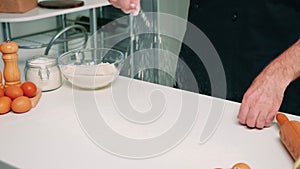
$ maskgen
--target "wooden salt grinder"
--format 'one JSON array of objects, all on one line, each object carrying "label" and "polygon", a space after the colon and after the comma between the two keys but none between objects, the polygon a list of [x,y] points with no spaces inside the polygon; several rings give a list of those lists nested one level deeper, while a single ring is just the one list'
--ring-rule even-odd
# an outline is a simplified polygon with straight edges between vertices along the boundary
[{"label": "wooden salt grinder", "polygon": [[287,116],[281,113],[277,113],[276,118],[280,126],[280,137],[281,141],[289,152],[295,161],[300,158],[300,122],[296,121],[290,121],[287,117]]},{"label": "wooden salt grinder", "polygon": [[18,45],[16,42],[10,41],[6,41],[8,42],[3,42],[0,46],[0,50],[2,53],[2,58],[4,62],[4,69],[3,74],[5,82],[5,87],[7,87],[13,85],[21,85],[20,74],[20,70],[18,66],[18,55],[17,53],[18,49]]}]

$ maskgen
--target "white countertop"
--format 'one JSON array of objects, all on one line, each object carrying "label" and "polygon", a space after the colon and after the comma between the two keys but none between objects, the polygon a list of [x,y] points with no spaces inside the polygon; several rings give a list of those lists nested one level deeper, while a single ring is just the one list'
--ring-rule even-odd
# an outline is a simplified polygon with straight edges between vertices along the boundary
[{"label": "white countertop", "polygon": [[[275,169],[292,168],[293,161],[279,140],[279,130],[276,124],[263,130],[249,129],[239,124],[236,117],[239,107],[238,103],[222,100],[149,83],[123,77],[119,77],[115,83],[108,87],[94,92],[74,89],[67,83],[57,90],[50,92],[44,93],[38,105],[25,114],[18,114],[10,113],[0,116],[0,167],[2,162],[23,169],[63,169],[70,168],[74,169],[91,168],[120,169],[120,168],[141,169],[213,169],[217,167],[229,168],[237,162],[246,162],[254,169]],[[91,125],[96,120],[91,114],[100,115],[113,131],[127,138],[140,141],[143,139],[158,138],[176,126],[181,117],[198,112],[198,116],[191,131],[182,142],[164,153],[154,157],[142,159],[124,158],[121,153],[139,153],[138,148],[134,149],[134,143],[115,145],[121,140],[109,140],[113,146],[119,146],[119,148],[111,147],[124,152],[111,151],[102,145],[92,135],[100,131],[97,127],[93,132],[87,126],[86,120],[90,120]],[[211,109],[212,101],[218,101],[224,103],[223,115],[213,135],[205,143],[199,143],[205,122]],[[124,119],[120,114],[127,115],[132,111],[143,112],[141,117],[161,106],[163,114],[153,121],[145,124],[135,123]],[[108,139],[109,135],[103,131],[103,140]],[[290,119],[300,120],[297,116],[289,116]],[[165,146],[169,143],[160,142]],[[152,93],[152,103],[150,97]],[[174,135],[179,134],[174,131]],[[195,109],[191,108],[195,105]]]},{"label": "white countertop", "polygon": [[45,8],[37,7],[31,10],[24,13],[0,13],[0,23],[3,22],[20,22],[31,21],[35,20],[42,19],[59,15],[71,13],[81,11],[90,9],[103,6],[109,5],[108,1],[106,0],[84,0],[84,5],[80,7],[75,8],[63,9],[49,9]]}]

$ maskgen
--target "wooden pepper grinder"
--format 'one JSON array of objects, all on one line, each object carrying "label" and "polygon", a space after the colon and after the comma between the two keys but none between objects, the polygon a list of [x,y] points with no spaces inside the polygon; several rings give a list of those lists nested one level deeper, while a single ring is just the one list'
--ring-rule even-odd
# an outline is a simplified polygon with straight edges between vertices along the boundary
[{"label": "wooden pepper grinder", "polygon": [[300,122],[296,121],[290,121],[287,117],[287,116],[281,113],[276,114],[276,118],[280,126],[280,137],[281,141],[289,152],[295,161],[296,161],[294,169],[300,169],[300,163],[299,165],[300,155]]},{"label": "wooden pepper grinder", "polygon": [[6,41],[8,42],[3,42],[0,46],[0,50],[2,53],[2,58],[4,62],[4,69],[3,74],[5,82],[5,88],[12,85],[21,85],[20,72],[20,70],[18,66],[18,55],[17,53],[18,49],[18,45],[16,42],[10,41]]},{"label": "wooden pepper grinder", "polygon": [[2,78],[2,72],[0,70],[0,89],[3,89]]}]

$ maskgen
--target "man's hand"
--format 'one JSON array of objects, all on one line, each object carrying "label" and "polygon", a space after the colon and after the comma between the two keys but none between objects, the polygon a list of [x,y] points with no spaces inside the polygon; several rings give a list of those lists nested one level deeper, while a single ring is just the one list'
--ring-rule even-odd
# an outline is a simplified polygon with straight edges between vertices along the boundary
[{"label": "man's hand", "polygon": [[264,70],[253,82],[252,84],[245,94],[243,98],[238,117],[241,124],[244,124],[251,128],[255,127],[260,129],[271,125],[275,116],[279,109],[283,99],[285,89],[287,85],[285,83],[281,83],[279,79],[275,78],[277,75],[269,75]]},{"label": "man's hand", "polygon": [[140,0],[109,0],[110,3],[115,7],[120,9],[125,13],[127,14],[138,15],[138,14],[140,10]]},{"label": "man's hand", "polygon": [[244,95],[238,116],[240,123],[246,125],[251,128],[262,128],[270,126],[281,105],[283,99],[284,93],[288,85],[294,80],[300,76],[300,40],[299,40],[289,48],[267,66],[255,79],[249,88]]}]

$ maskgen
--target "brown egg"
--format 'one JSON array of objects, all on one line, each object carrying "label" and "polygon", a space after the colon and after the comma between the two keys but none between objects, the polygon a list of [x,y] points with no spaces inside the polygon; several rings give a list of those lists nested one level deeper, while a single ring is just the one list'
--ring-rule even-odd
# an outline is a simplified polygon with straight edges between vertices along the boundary
[{"label": "brown egg", "polygon": [[4,91],[1,87],[0,90],[0,96],[4,96]]},{"label": "brown egg", "polygon": [[237,163],[231,168],[234,169],[251,169],[250,166],[245,163],[239,162],[241,163]]},{"label": "brown egg", "polygon": [[10,98],[6,96],[1,96],[0,99],[0,114],[5,114],[9,112],[11,108],[11,102],[12,102]]},{"label": "brown egg", "polygon": [[25,96],[20,96],[18,97],[12,101],[11,108],[14,111],[12,112],[19,113],[23,113],[29,111],[32,107],[31,102],[29,98]]},{"label": "brown egg", "polygon": [[22,88],[19,86],[10,86],[6,88],[5,91],[5,95],[9,97],[13,100],[18,97],[20,96],[24,96],[22,95],[24,94]]}]

